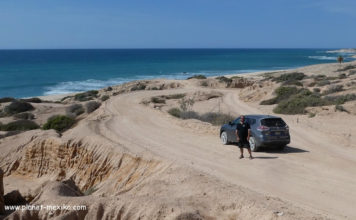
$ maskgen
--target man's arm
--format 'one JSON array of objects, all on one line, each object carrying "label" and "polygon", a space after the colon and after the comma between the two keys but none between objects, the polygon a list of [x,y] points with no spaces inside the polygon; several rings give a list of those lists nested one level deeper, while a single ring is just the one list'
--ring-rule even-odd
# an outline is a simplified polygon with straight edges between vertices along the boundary
[{"label": "man's arm", "polygon": [[249,128],[248,131],[247,139],[249,142],[250,136],[250,134],[251,130]]},{"label": "man's arm", "polygon": [[236,129],[236,133],[237,141],[238,143],[240,139],[239,136],[238,129]]}]

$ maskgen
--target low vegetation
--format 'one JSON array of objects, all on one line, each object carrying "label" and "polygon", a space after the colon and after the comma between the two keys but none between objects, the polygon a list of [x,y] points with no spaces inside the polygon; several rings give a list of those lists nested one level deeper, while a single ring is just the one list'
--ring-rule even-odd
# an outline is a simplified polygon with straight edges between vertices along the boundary
[{"label": "low vegetation", "polygon": [[20,101],[14,100],[16,101],[12,101],[9,105],[4,108],[4,113],[8,115],[11,115],[27,111],[30,111],[34,109],[34,108],[31,104],[26,102]]},{"label": "low vegetation", "polygon": [[144,90],[146,89],[146,85],[140,82],[136,84],[129,90],[133,91]]},{"label": "low vegetation", "polygon": [[43,129],[46,130],[53,129],[57,131],[58,132],[62,132],[68,129],[74,125],[75,121],[73,118],[63,115],[57,115],[49,118],[45,124],[43,125]]},{"label": "low vegetation", "polygon": [[228,78],[224,76],[219,76],[221,77],[217,77],[215,78],[219,80],[219,82],[227,83],[225,84],[230,85],[232,83],[233,79],[232,78]]},{"label": "low vegetation", "polygon": [[103,102],[109,99],[111,97],[109,95],[105,95],[101,97],[101,101],[103,101]]},{"label": "low vegetation", "polygon": [[16,119],[30,120],[33,120],[35,118],[34,114],[27,112],[21,112],[23,113],[19,113],[12,116]]},{"label": "low vegetation", "polygon": [[208,78],[204,75],[193,75],[195,76],[188,77],[187,80],[192,79],[206,79]]},{"label": "low vegetation", "polygon": [[20,101],[34,103],[42,103],[42,100],[40,98],[34,97],[35,98],[21,99],[20,100]]},{"label": "low vegetation", "polygon": [[335,85],[330,87],[321,94],[326,95],[339,92],[342,91],[343,91],[343,85]]},{"label": "low vegetation", "polygon": [[182,111],[181,109],[177,108],[173,108],[169,110],[168,113],[175,117],[182,119],[196,119],[202,121],[207,122],[213,125],[221,125],[229,122],[230,121],[234,120],[234,117],[228,114],[212,112],[203,114],[201,115],[196,112],[192,111]]},{"label": "low vegetation", "polygon": [[[339,105],[344,103],[348,101],[356,100],[356,94],[351,94],[335,96],[323,96],[318,92],[312,92],[309,90],[303,88],[299,89],[295,87],[287,87],[281,86],[275,90],[276,97],[271,99],[265,100],[260,103],[262,105],[268,105],[277,104],[277,106],[272,110],[276,113],[283,114],[303,114],[307,113],[306,108],[309,107],[321,106],[332,105]],[[334,91],[340,90],[340,86],[336,90],[332,89],[332,90],[328,92],[322,94],[330,94]]]},{"label": "low vegetation", "polygon": [[165,104],[166,102],[166,100],[164,98],[160,97],[152,97],[151,100],[152,103],[161,104]]},{"label": "low vegetation", "polygon": [[84,108],[82,104],[74,104],[66,108],[66,111],[67,115],[74,118],[84,113],[85,112]]},{"label": "low vegetation", "polygon": [[92,90],[85,92],[76,94],[74,97],[75,100],[77,101],[81,101],[81,102],[85,101],[89,101],[94,99],[97,98],[98,94],[98,91],[96,90]]},{"label": "low vegetation", "polygon": [[10,97],[2,97],[4,98],[0,98],[0,103],[5,103],[14,101],[17,99]]},{"label": "low vegetation", "polygon": [[199,84],[204,87],[208,87],[209,85],[207,81],[203,81]]},{"label": "low vegetation", "polygon": [[181,113],[182,111],[178,108],[172,108],[168,110],[168,113],[173,116],[179,118],[180,118]]},{"label": "low vegetation", "polygon": [[321,80],[316,83],[317,86],[321,86],[330,85],[330,81],[325,79],[323,80]]},{"label": "low vegetation", "polygon": [[335,111],[337,111],[349,113],[349,111],[348,111],[341,105],[335,105]]},{"label": "low vegetation", "polygon": [[306,76],[304,73],[298,72],[293,72],[291,73],[287,73],[283,74],[278,77],[274,77],[272,80],[272,81],[281,82],[287,83],[288,81],[290,82],[303,80]]},{"label": "low vegetation", "polygon": [[22,131],[38,129],[39,127],[39,125],[32,121],[28,120],[20,120],[12,122],[11,122],[7,124],[2,125],[1,123],[0,126],[0,130],[3,131]]},{"label": "low vegetation", "polygon": [[274,91],[274,92],[276,96],[277,97],[275,97],[271,99],[265,100],[260,103],[262,105],[271,105],[279,103],[284,100],[289,98],[291,96],[298,93],[304,89],[299,89],[295,87],[288,87],[282,86],[278,88]]},{"label": "low vegetation", "polygon": [[101,106],[101,103],[95,101],[91,101],[85,104],[86,111],[88,114],[91,113],[97,109]]}]

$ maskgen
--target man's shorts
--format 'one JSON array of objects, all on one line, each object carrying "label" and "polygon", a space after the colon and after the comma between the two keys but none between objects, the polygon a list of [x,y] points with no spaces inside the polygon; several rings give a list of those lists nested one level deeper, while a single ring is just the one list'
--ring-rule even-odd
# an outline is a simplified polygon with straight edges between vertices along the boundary
[{"label": "man's shorts", "polygon": [[246,140],[241,141],[241,139],[238,143],[238,147],[241,148],[250,148],[250,145],[248,141]]}]

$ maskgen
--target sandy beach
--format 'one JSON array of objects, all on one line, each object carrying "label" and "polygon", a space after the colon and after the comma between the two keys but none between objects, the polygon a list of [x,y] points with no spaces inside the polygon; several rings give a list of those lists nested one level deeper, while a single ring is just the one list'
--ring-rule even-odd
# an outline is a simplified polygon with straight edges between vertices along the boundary
[{"label": "sandy beach", "polygon": [[[341,89],[330,95],[354,94],[356,90],[356,61],[347,63],[322,64],[281,71],[228,75],[229,84],[213,77],[205,79],[173,80],[160,79],[136,81],[99,90],[95,100],[102,105],[91,113],[85,112],[76,117],[76,123],[62,134],[52,130],[36,129],[0,138],[0,167],[4,172],[4,195],[16,190],[32,205],[85,205],[85,210],[59,210],[50,212],[46,210],[32,210],[8,212],[5,219],[49,219],[262,219],[355,219],[356,187],[356,101],[348,101],[343,104],[344,111],[335,111],[335,105],[307,107],[307,114],[277,114],[273,112],[274,105],[260,105],[261,101],[274,97],[274,90],[282,84],[267,77],[298,72],[305,74],[301,87],[311,90],[318,88],[321,94],[335,85],[341,85]],[[289,126],[292,141],[283,151],[263,150],[254,153],[255,160],[239,159],[239,149],[234,145],[222,145],[219,136],[220,127],[195,119],[182,120],[167,113],[170,109],[179,107],[180,95],[195,100],[191,110],[201,114],[209,112],[221,112],[236,117],[242,114],[270,114],[282,117]],[[66,114],[68,107],[76,103],[87,103],[75,100],[75,94],[39,97],[50,102],[32,103],[34,107],[35,122],[41,126],[53,115]],[[318,84],[317,75],[329,76],[327,85]],[[0,122],[4,124],[14,121],[13,117],[1,117]],[[1,108],[10,103],[2,103]]]}]

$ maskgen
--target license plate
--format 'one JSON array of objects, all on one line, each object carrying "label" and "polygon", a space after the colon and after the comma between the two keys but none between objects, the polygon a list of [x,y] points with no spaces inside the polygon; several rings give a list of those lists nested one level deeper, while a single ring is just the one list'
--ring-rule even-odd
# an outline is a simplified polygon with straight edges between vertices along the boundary
[{"label": "license plate", "polygon": [[280,132],[275,132],[275,135],[280,135],[282,133]]}]

